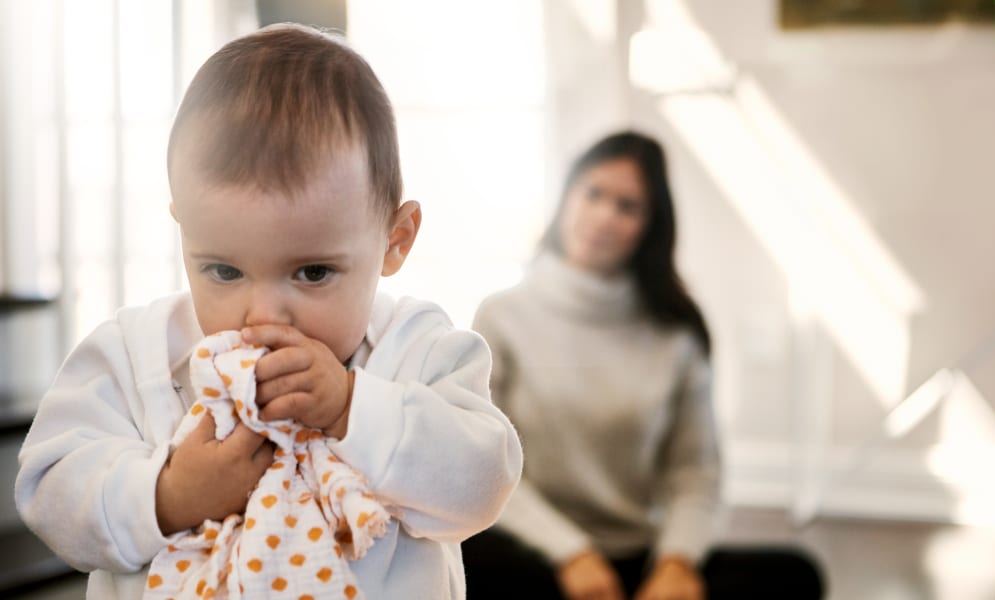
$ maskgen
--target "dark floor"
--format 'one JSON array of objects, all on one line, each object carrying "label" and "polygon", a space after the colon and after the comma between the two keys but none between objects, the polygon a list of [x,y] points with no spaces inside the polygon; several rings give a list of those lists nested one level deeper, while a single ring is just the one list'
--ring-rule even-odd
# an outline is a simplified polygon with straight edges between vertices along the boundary
[{"label": "dark floor", "polygon": [[50,600],[81,600],[85,597],[86,581],[86,574],[74,574],[57,579],[47,584],[21,590],[11,595],[6,595],[5,598],[9,600],[25,600],[29,599]]},{"label": "dark floor", "polygon": [[[731,544],[789,543],[803,546],[820,561],[827,577],[829,588],[828,600],[995,600],[995,529],[973,528],[919,523],[821,518],[802,530],[795,529],[784,512],[771,510],[737,509],[730,513],[721,542]],[[74,576],[41,587],[6,596],[7,600],[75,600],[84,598],[85,576]]]}]

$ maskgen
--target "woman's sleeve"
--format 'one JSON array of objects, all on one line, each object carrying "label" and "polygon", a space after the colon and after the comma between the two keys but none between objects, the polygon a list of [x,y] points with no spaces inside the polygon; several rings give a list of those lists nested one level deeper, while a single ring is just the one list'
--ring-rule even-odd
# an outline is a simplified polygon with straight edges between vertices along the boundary
[{"label": "woman's sleeve", "polygon": [[[586,533],[553,506],[528,479],[527,474],[523,474],[521,481],[509,500],[498,522],[500,527],[527,545],[537,550],[554,564],[558,564],[588,548],[592,548],[593,543]],[[508,343],[503,335],[499,317],[495,315],[486,301],[477,312],[473,326],[486,340],[491,351],[493,366],[490,381],[492,397],[495,405],[507,412],[506,394],[512,380],[515,376],[515,365],[517,360],[512,351],[512,344]]]},{"label": "woman's sleeve", "polygon": [[696,342],[690,350],[686,368],[679,386],[671,431],[662,448],[661,469],[657,492],[664,509],[664,526],[657,540],[655,555],[678,554],[697,562],[704,556],[711,542],[716,516],[720,506],[721,463],[711,395],[711,370],[709,361]]},{"label": "woman's sleeve", "polygon": [[519,479],[522,465],[521,445],[508,419],[491,403],[487,384],[490,362],[487,348],[481,337],[473,332],[440,325],[418,335],[407,352],[408,358],[397,377],[389,379],[362,368],[357,368],[347,437],[328,444],[337,455],[366,475],[374,491],[397,511],[400,522],[410,535],[445,542],[460,542],[494,523]]},{"label": "woman's sleeve", "polygon": [[87,571],[102,569],[118,572],[131,572],[142,568],[169,540],[161,535],[155,513],[155,490],[158,474],[168,455],[168,443],[157,448],[144,441],[130,409],[138,400],[128,355],[117,321],[106,322],[83,341],[66,359],[52,387],[44,396],[19,455],[20,468],[15,483],[15,501],[22,519],[54,552],[76,569]]}]

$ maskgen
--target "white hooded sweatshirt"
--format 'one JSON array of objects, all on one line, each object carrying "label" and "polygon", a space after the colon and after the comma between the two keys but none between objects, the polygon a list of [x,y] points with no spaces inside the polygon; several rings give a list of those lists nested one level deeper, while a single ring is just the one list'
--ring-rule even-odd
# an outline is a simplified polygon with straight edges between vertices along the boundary
[{"label": "white hooded sweatshirt", "polygon": [[[465,598],[465,588],[459,542],[494,523],[521,475],[522,449],[510,421],[489,401],[490,354],[484,341],[475,333],[454,328],[440,308],[430,303],[378,294],[363,344],[350,363],[356,374],[347,435],[341,440],[328,439],[331,450],[366,476],[374,493],[395,509],[397,518],[364,558],[351,564],[364,593],[370,599]],[[75,568],[91,572],[87,598],[105,600],[141,598],[149,561],[174,538],[161,535],[156,519],[155,490],[158,475],[169,454],[171,436],[193,399],[181,389],[191,350],[202,337],[188,293],[178,293],[141,307],[124,308],[84,339],[67,358],[50,390],[45,394],[19,456],[20,468],[15,487],[16,506],[25,522],[53,551]]]}]

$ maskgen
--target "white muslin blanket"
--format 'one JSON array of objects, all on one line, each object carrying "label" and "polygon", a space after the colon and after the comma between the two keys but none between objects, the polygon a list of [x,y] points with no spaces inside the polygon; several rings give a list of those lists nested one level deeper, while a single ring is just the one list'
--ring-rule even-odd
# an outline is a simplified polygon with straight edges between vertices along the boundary
[{"label": "white muslin blanket", "polygon": [[274,461],[251,494],[244,515],[230,515],[221,523],[209,520],[158,553],[150,565],[144,599],[290,598],[294,600],[364,597],[346,561],[362,557],[376,538],[384,534],[389,518],[387,510],[372,496],[362,475],[340,460],[328,449],[322,433],[289,420],[261,422],[255,402],[255,362],[269,350],[244,344],[238,331],[225,331],[205,338],[196,348],[190,362],[190,377],[197,399],[173,436],[173,445],[179,444],[209,411],[216,423],[216,439],[223,439],[230,434],[239,420],[276,444]]}]

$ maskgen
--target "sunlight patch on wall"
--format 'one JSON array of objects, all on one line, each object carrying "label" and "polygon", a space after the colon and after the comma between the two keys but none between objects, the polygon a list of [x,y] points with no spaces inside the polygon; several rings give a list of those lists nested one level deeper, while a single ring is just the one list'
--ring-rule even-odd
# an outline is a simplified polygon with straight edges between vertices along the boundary
[{"label": "sunlight patch on wall", "polygon": [[[637,85],[662,94],[658,110],[670,122],[784,274],[794,294],[808,304],[883,404],[889,407],[903,397],[906,385],[910,319],[925,303],[921,292],[885,247],[755,81],[729,67],[707,35],[693,21],[681,1],[656,2],[655,25],[635,37],[630,47],[630,72],[638,75]],[[674,78],[691,64],[699,68],[682,82]],[[660,73],[660,81],[653,82],[653,71]],[[665,33],[684,29],[680,36]]]},{"label": "sunlight patch on wall", "polygon": [[584,27],[592,41],[601,44],[610,44],[616,39],[618,18],[617,17],[616,0],[566,0],[571,12]]},{"label": "sunlight patch on wall", "polygon": [[714,178],[715,182],[785,275],[794,294],[809,303],[844,352],[885,405],[890,405],[902,397],[906,383],[906,368],[909,346],[909,309],[902,309],[895,296],[882,296],[880,281],[870,281],[818,214],[808,210],[782,175],[782,170],[767,152],[741,105],[731,98],[681,98],[662,100],[660,110],[672,122],[684,141]]}]

